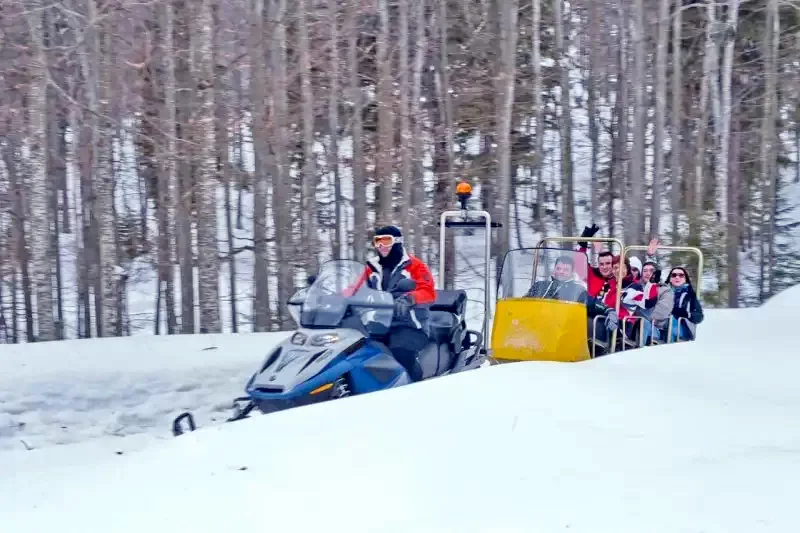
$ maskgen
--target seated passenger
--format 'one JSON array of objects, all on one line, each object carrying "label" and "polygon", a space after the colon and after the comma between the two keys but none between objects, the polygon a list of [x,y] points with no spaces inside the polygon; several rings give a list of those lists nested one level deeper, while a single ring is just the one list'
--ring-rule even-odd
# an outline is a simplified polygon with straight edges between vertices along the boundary
[{"label": "seated passenger", "polygon": [[[635,278],[631,270],[631,264],[630,259],[626,257],[624,261],[620,262],[619,256],[614,257],[616,271],[622,270],[622,282],[620,300],[620,308],[618,316],[625,328],[627,337],[632,338],[637,338],[641,327],[638,320],[632,317],[644,317],[642,310],[642,306],[644,299],[643,287]],[[605,301],[606,305],[611,306],[615,305],[616,294],[612,291],[606,297]],[[650,326],[649,322],[645,320],[645,335],[649,337]]]},{"label": "seated passenger", "polygon": [[578,282],[574,278],[574,260],[569,255],[562,255],[556,261],[550,280],[541,280],[534,282],[525,297],[553,299],[583,303],[586,301],[586,289]]},{"label": "seated passenger", "polygon": [[629,258],[630,268],[630,272],[636,282],[641,282],[642,272],[642,263],[640,259],[634,255]]},{"label": "seated passenger", "polygon": [[[587,276],[588,292],[589,296],[601,299],[616,286],[616,279],[613,273],[612,264],[613,254],[609,251],[601,251],[602,243],[595,242],[595,248],[598,253],[597,267],[593,267],[589,266]],[[599,227],[595,223],[591,227],[586,226],[581,235],[583,237],[593,237],[599,231]],[[578,242],[580,252],[587,253],[589,246],[588,242],[584,241]]]},{"label": "seated passenger", "polygon": [[[667,330],[668,320],[672,312],[674,300],[673,292],[671,288],[660,283],[661,272],[657,264],[653,261],[646,261],[643,267],[642,273],[643,293],[644,291],[643,311],[644,315],[653,323],[653,334],[657,340],[665,337],[660,333]],[[650,342],[648,337],[645,342]]]},{"label": "seated passenger", "polygon": [[[587,327],[588,329],[587,334],[589,341],[596,340],[604,343],[608,343],[612,332],[618,328],[619,320],[615,307],[606,305],[601,298],[596,298],[588,294],[586,302],[588,320]],[[596,355],[602,355],[606,353],[605,349],[599,347],[595,351]],[[597,321],[597,330],[594,329],[594,321],[597,316],[603,317]]]},{"label": "seated passenger", "polygon": [[682,340],[694,340],[696,333],[696,326],[702,322],[704,318],[702,307],[692,285],[691,280],[686,269],[682,267],[673,267],[669,275],[669,282],[673,292],[674,300],[671,316],[672,328],[672,337],[669,341]]}]

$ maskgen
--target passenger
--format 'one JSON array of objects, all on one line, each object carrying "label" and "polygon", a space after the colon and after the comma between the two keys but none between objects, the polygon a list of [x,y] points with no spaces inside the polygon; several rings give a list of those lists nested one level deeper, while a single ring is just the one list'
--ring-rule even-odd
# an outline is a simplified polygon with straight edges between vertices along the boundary
[{"label": "passenger", "polygon": [[[586,299],[588,321],[587,328],[588,337],[591,342],[594,339],[603,343],[608,343],[611,336],[611,332],[617,329],[619,325],[619,318],[614,306],[607,306],[602,299],[587,294],[587,301]],[[599,316],[603,317],[598,323],[596,331],[594,328],[594,319]],[[599,355],[606,353],[605,349],[600,346],[595,353]]]},{"label": "passenger", "polygon": [[551,299],[584,303],[586,302],[586,289],[578,282],[574,278],[574,262],[573,258],[567,255],[562,255],[556,261],[550,280],[542,280],[536,281],[526,295],[526,297]]},{"label": "passenger", "polygon": [[[644,305],[643,310],[646,317],[652,322],[653,326],[652,332],[656,340],[664,339],[667,325],[673,309],[674,298],[673,289],[660,283],[661,272],[657,264],[653,261],[648,261],[643,265],[642,276],[644,299]],[[650,342],[648,337],[645,342]]]},{"label": "passenger", "polygon": [[702,307],[692,285],[691,280],[686,269],[682,267],[673,267],[669,275],[669,282],[673,292],[674,300],[672,311],[672,335],[671,342],[678,340],[694,340],[696,333],[696,327],[705,319]]},{"label": "passenger", "polygon": [[642,269],[642,263],[640,259],[634,255],[629,258],[630,266],[630,271],[633,276],[634,280],[641,283]]},{"label": "passenger", "polygon": [[[609,251],[601,251],[598,255],[598,267],[589,267],[587,274],[587,278],[588,292],[589,296],[601,299],[616,285],[616,279],[613,274],[613,254]],[[599,227],[595,223],[591,227],[586,226],[581,235],[583,237],[593,237],[599,231]],[[589,245],[587,241],[578,241],[579,251],[587,254]]]},{"label": "passenger", "polygon": [[[639,321],[634,317],[644,317],[642,310],[642,306],[644,299],[643,287],[636,279],[631,270],[631,264],[630,259],[626,257],[624,261],[620,262],[619,255],[614,258],[616,268],[622,270],[622,293],[620,296],[620,308],[618,316],[625,329],[627,338],[638,338],[637,332],[640,331]],[[614,306],[616,302],[616,295],[613,291],[605,298],[605,304],[609,306]],[[649,337],[651,326],[646,320],[644,326],[646,338]]]}]

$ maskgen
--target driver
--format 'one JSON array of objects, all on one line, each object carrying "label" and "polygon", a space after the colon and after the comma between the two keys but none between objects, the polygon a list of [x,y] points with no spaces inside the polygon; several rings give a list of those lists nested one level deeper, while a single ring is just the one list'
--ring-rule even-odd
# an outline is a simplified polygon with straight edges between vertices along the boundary
[{"label": "driver", "polygon": [[[420,259],[407,253],[404,248],[402,232],[398,227],[389,225],[378,229],[372,241],[379,256],[367,261],[365,271],[355,285],[356,288],[366,281],[369,287],[376,290],[394,293],[394,314],[391,328],[388,335],[387,346],[398,361],[407,371],[412,382],[422,380],[422,371],[417,355],[428,344],[429,323],[429,312],[427,306],[435,301],[436,295],[433,278],[427,265]],[[396,284],[405,277],[417,283],[415,289],[409,292],[397,294]]]},{"label": "driver", "polygon": [[586,300],[586,289],[574,279],[574,262],[573,258],[567,255],[562,255],[556,260],[550,280],[540,280],[535,282],[526,295],[526,297],[536,298],[553,299],[584,303]]}]

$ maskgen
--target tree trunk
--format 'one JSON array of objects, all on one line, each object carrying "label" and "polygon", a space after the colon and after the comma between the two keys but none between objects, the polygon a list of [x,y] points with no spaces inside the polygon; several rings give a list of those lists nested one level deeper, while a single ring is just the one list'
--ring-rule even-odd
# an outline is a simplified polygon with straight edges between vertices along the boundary
[{"label": "tree trunk", "polygon": [[[120,331],[121,321],[119,310],[120,293],[119,289],[120,271],[117,255],[116,226],[114,212],[114,176],[111,155],[112,149],[110,143],[112,129],[107,118],[110,105],[111,81],[111,65],[109,59],[110,50],[106,50],[102,45],[104,38],[103,23],[91,28],[92,56],[92,65],[94,70],[97,95],[95,102],[95,111],[102,116],[93,115],[93,136],[96,140],[93,158],[93,175],[99,251],[98,255],[99,277],[101,289],[100,300],[101,304],[98,313],[98,336],[114,336]],[[89,0],[89,19],[94,20],[105,7],[98,5],[97,0]]]},{"label": "tree trunk", "polygon": [[[561,92],[560,97],[560,108],[561,112],[559,121],[560,127],[561,181],[562,235],[573,235],[575,226],[574,189],[572,152],[571,94],[569,77],[566,34],[568,33],[566,18],[563,9],[563,0],[555,0],[554,5],[556,62],[558,66]],[[498,201],[503,202],[502,198],[498,196]]]},{"label": "tree trunk", "polygon": [[[597,94],[598,90],[597,73],[598,63],[597,50],[600,45],[600,23],[598,11],[598,6],[596,2],[589,2],[588,9],[588,21],[590,35],[588,41],[588,67],[586,88],[589,137],[591,145],[590,176],[590,223],[595,223],[597,219],[598,207],[598,193],[600,144],[597,108]],[[541,0],[534,0],[536,5]]]},{"label": "tree trunk", "polygon": [[416,254],[422,254],[423,238],[423,224],[424,208],[423,204],[424,192],[420,189],[424,186],[423,179],[423,142],[422,135],[425,113],[421,106],[422,86],[422,74],[427,48],[427,35],[426,31],[427,23],[425,18],[426,6],[426,0],[414,0],[414,17],[416,32],[414,41],[415,47],[413,70],[413,92],[411,102],[411,113],[413,118],[412,155],[412,181],[411,200],[414,215],[412,219],[413,233],[413,241],[412,248]]},{"label": "tree trunk", "polygon": [[626,243],[642,243],[644,234],[644,202],[645,164],[646,119],[647,105],[645,90],[646,77],[644,22],[644,0],[634,0],[634,16],[633,33],[631,41],[634,48],[634,69],[631,83],[634,93],[633,145],[632,149],[628,179],[630,186],[630,195],[626,197],[625,211],[628,216],[626,226]]},{"label": "tree trunk", "polygon": [[[454,196],[454,142],[453,138],[454,122],[450,80],[449,52],[447,47],[448,15],[446,2],[439,2],[438,24],[439,36],[439,64],[437,70],[437,79],[439,86],[439,103],[443,141],[439,146],[443,151],[442,160],[445,166],[443,173],[437,173],[437,184],[435,202],[438,214],[447,209]],[[452,289],[455,275],[455,244],[453,232],[447,232],[445,239],[445,279],[439,281],[446,289]]]},{"label": "tree trunk", "polygon": [[401,222],[403,230],[410,235],[412,200],[411,196],[412,184],[412,174],[411,167],[412,163],[410,117],[409,101],[410,97],[409,68],[409,2],[403,0],[399,5],[399,55],[397,68],[400,76],[400,107],[399,111],[400,119],[400,143],[399,150],[401,159],[400,174],[400,180],[402,188],[401,207]]},{"label": "tree trunk", "polygon": [[258,332],[268,331],[271,326],[270,297],[270,287],[268,271],[267,224],[268,183],[267,176],[270,165],[268,149],[266,115],[266,78],[265,51],[261,43],[265,31],[264,24],[264,0],[254,0],[249,36],[249,53],[252,63],[249,79],[249,91],[253,107],[252,120],[254,151],[254,204],[253,226],[254,246],[254,272],[253,331]]},{"label": "tree trunk", "polygon": [[311,64],[309,48],[308,26],[306,8],[306,0],[297,0],[298,19],[298,42],[300,65],[302,101],[303,145],[302,210],[304,240],[307,246],[306,253],[309,259],[307,268],[315,274],[319,268],[318,245],[316,217],[317,205],[316,192],[317,186],[316,163],[316,155],[314,151],[315,135],[315,121],[313,92],[311,85]]},{"label": "tree trunk", "polygon": [[193,65],[196,101],[196,114],[193,121],[194,133],[192,140],[196,143],[198,152],[195,192],[197,215],[197,235],[200,325],[200,333],[216,333],[222,331],[219,307],[219,251],[217,241],[217,205],[216,198],[217,188],[214,89],[213,52],[213,38],[214,28],[211,4],[212,0],[202,0],[198,6],[194,21],[193,41],[194,57]]},{"label": "tree trunk", "polygon": [[715,7],[712,3],[707,8],[708,21],[706,27],[706,39],[702,79],[700,86],[700,101],[698,109],[696,146],[695,161],[695,181],[693,189],[693,199],[692,206],[689,210],[690,216],[689,242],[697,242],[700,238],[700,232],[702,227],[701,218],[703,214],[704,186],[704,175],[706,167],[706,142],[707,134],[709,93],[714,55],[711,29],[715,20]]},{"label": "tree trunk", "polygon": [[167,319],[167,331],[169,335],[177,333],[177,319],[175,305],[175,297],[173,259],[173,221],[175,217],[175,192],[177,187],[176,162],[176,94],[175,63],[173,42],[174,36],[174,9],[172,1],[168,0],[160,10],[161,22],[164,99],[162,110],[163,122],[162,128],[166,131],[165,147],[162,151],[161,160],[161,178],[159,182],[160,208],[158,213],[159,221],[159,276],[164,286],[164,296]]},{"label": "tree trunk", "polygon": [[[730,218],[735,216],[731,210],[732,203],[729,197],[736,192],[729,183],[730,160],[729,155],[731,128],[732,98],[731,91],[735,38],[730,38],[726,43],[724,51],[721,87],[722,113],[721,133],[719,137],[718,158],[716,168],[716,183],[719,196],[718,210],[720,214],[720,227],[724,233],[726,245],[728,299],[729,303],[734,302],[738,299],[738,254],[737,243],[738,239],[735,225],[730,223]],[[727,20],[730,27],[736,29],[738,21],[739,0],[731,0],[727,12]]]},{"label": "tree trunk", "polygon": [[52,235],[50,201],[51,182],[47,173],[47,89],[48,83],[46,55],[44,49],[42,0],[29,0],[27,17],[34,50],[30,72],[30,81],[28,94],[29,132],[29,154],[27,158],[31,169],[30,188],[30,217],[38,223],[31,225],[30,246],[32,251],[31,272],[36,295],[37,341],[48,341],[56,339],[56,328],[53,312],[51,239]]},{"label": "tree trunk", "polygon": [[360,31],[358,25],[358,12],[354,9],[347,9],[347,29],[349,38],[348,49],[348,63],[349,67],[351,99],[353,103],[352,124],[353,161],[352,165],[354,200],[354,237],[355,259],[362,262],[365,257],[365,247],[361,242],[367,232],[366,186],[363,141],[363,99],[360,80],[358,39]]},{"label": "tree trunk", "polygon": [[[15,135],[11,134],[6,137],[6,142],[2,149],[3,159],[9,178],[13,199],[13,208],[16,216],[13,217],[13,237],[22,280],[22,290],[25,310],[26,338],[27,342],[35,342],[36,338],[34,326],[32,292],[29,266],[30,262],[28,242],[25,229],[26,212],[24,194],[24,181],[18,170],[17,159],[19,155],[19,141]],[[15,128],[19,133],[23,128]]]},{"label": "tree trunk", "polygon": [[672,245],[678,245],[680,240],[679,221],[680,193],[680,186],[682,178],[682,137],[681,139],[683,117],[682,110],[683,95],[682,74],[683,69],[682,62],[682,12],[683,0],[675,0],[675,12],[673,16],[672,55],[673,68],[672,73],[671,145],[670,169],[671,173],[671,219]]},{"label": "tree trunk", "polygon": [[[498,100],[499,107],[496,112],[498,117],[497,184],[497,201],[495,205],[498,220],[503,226],[498,230],[497,257],[501,257],[509,250],[510,234],[510,190],[512,181],[511,146],[510,134],[512,126],[515,80],[516,49],[518,32],[517,28],[518,6],[517,0],[503,0],[498,7],[500,59],[499,86],[502,95]],[[502,265],[502,261],[497,261],[497,276]]]},{"label": "tree trunk", "polygon": [[190,50],[191,44],[189,32],[193,4],[184,0],[174,0],[176,48],[176,126],[180,142],[177,146],[177,182],[178,188],[176,196],[176,255],[180,268],[181,290],[181,332],[185,334],[195,333],[195,322],[194,259],[192,229],[193,211],[193,160],[197,151],[190,142],[192,136],[190,131],[192,110],[194,108]]},{"label": "tree trunk", "polygon": [[276,172],[273,184],[273,206],[275,215],[277,262],[279,266],[277,294],[278,302],[278,320],[281,328],[291,327],[291,321],[285,309],[288,293],[292,289],[293,269],[293,254],[290,213],[289,209],[290,191],[289,126],[287,84],[287,41],[286,37],[287,19],[287,0],[272,0],[272,15],[271,19],[274,23],[274,32],[271,71],[273,75],[274,129],[274,151],[277,160],[275,166]]},{"label": "tree trunk", "polygon": [[670,22],[669,18],[670,10],[670,0],[659,0],[658,34],[656,56],[655,132],[654,139],[654,166],[652,192],[651,214],[649,232],[650,238],[658,238],[660,233],[661,204],[665,170],[665,161],[664,146],[666,138],[667,81],[668,41]]},{"label": "tree trunk", "polygon": [[330,31],[331,60],[330,65],[330,92],[328,100],[328,115],[330,143],[328,166],[328,171],[333,173],[334,185],[335,228],[334,233],[334,258],[346,258],[344,222],[342,212],[342,204],[344,200],[342,196],[342,185],[339,154],[339,140],[340,60],[337,0],[328,0],[328,7]]},{"label": "tree trunk", "polygon": [[546,182],[542,170],[544,158],[544,137],[546,130],[544,122],[544,105],[542,96],[543,82],[541,59],[541,0],[532,0],[533,7],[532,38],[533,88],[533,99],[535,111],[536,130],[535,135],[535,150],[532,168],[532,175],[536,184],[536,200],[534,206],[534,219],[540,232],[544,235],[546,231],[546,225],[544,216],[545,188]]},{"label": "tree trunk", "polygon": [[[234,102],[234,92],[231,87],[232,75],[230,70],[226,69],[224,73],[218,73],[214,78],[215,113],[216,169],[217,180],[221,179],[224,197],[224,212],[226,233],[229,299],[232,333],[238,333],[237,294],[237,272],[236,255],[234,251],[234,229],[232,199],[232,171],[233,167],[230,160],[230,148],[233,140],[235,145],[235,137],[231,139],[230,130],[235,131],[235,126],[231,127],[230,108]],[[221,0],[214,0],[212,7],[214,26],[212,50],[213,54],[213,66],[221,65],[226,55],[224,42],[220,42],[219,35],[225,30],[224,19],[220,16]]]},{"label": "tree trunk", "polygon": [[392,81],[391,62],[389,58],[389,50],[390,28],[388,0],[376,0],[380,21],[380,28],[377,38],[377,55],[376,59],[378,71],[377,97],[378,113],[378,144],[376,156],[376,183],[380,184],[380,198],[378,212],[379,224],[390,224],[394,222],[393,197],[394,145],[393,147],[394,119],[392,100]]},{"label": "tree trunk", "polygon": [[775,246],[775,227],[778,173],[777,158],[778,154],[776,128],[778,109],[778,99],[777,88],[780,27],[778,0],[769,0],[767,4],[767,30],[765,34],[765,54],[764,71],[765,86],[762,129],[761,154],[762,190],[763,197],[762,206],[762,251],[765,244],[767,248],[766,256],[763,261],[767,279],[762,294],[762,300],[774,294]]}]

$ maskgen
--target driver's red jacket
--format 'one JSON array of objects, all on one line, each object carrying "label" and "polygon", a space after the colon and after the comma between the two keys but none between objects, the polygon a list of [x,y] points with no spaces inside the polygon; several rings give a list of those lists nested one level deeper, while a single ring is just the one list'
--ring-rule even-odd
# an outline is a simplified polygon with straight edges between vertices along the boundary
[{"label": "driver's red jacket", "polygon": [[415,305],[411,311],[407,321],[402,317],[397,317],[392,326],[407,326],[425,330],[429,316],[429,312],[426,305],[434,302],[436,298],[436,291],[432,275],[426,264],[418,258],[405,252],[398,265],[389,273],[385,273],[377,258],[367,261],[365,270],[356,282],[345,290],[344,294],[349,296],[355,293],[367,280],[371,288],[381,291],[383,284],[383,276],[388,274],[389,278],[387,285],[390,291],[402,278],[409,278],[416,282],[416,288],[408,293]]}]

